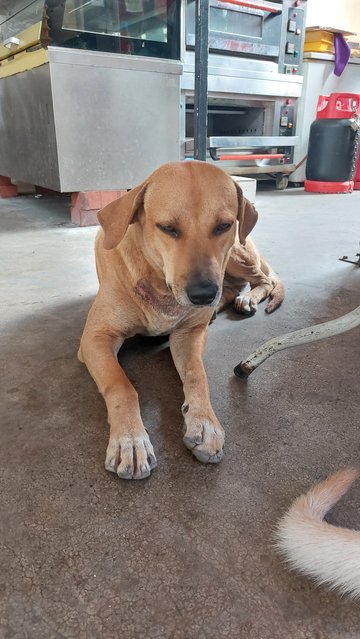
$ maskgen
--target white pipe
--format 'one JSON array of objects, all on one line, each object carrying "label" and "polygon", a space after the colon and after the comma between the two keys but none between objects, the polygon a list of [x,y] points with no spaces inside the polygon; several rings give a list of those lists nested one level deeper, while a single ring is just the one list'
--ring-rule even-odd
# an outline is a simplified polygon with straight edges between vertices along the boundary
[{"label": "white pipe", "polygon": [[298,330],[270,340],[261,346],[246,359],[236,366],[234,370],[235,375],[242,377],[247,377],[262,363],[269,357],[275,353],[284,349],[317,341],[343,333],[360,325],[360,306],[351,312],[336,319],[327,322],[303,329]]}]

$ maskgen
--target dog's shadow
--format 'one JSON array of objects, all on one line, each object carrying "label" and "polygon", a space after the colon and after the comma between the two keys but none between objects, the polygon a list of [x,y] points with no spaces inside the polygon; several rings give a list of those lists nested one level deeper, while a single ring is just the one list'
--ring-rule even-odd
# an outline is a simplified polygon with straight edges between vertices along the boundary
[{"label": "dog's shadow", "polygon": [[138,392],[142,418],[151,438],[155,437],[158,451],[161,455],[169,446],[178,450],[181,440],[183,418],[181,414],[181,406],[183,402],[183,394],[181,381],[174,366],[169,347],[168,336],[150,337],[136,336],[125,342],[118,354],[118,360],[132,383]]},{"label": "dog's shadow", "polygon": [[[38,457],[35,449],[32,461],[37,464],[38,472],[45,471],[47,455],[51,459],[55,453],[67,461],[65,467],[92,468],[94,472],[104,472],[104,460],[108,437],[107,413],[105,404],[86,368],[77,358],[77,351],[88,311],[93,301],[94,297],[82,297],[65,304],[53,304],[30,314],[23,319],[9,325],[3,356],[9,372],[1,391],[9,436],[12,440],[8,454],[16,454],[16,439],[14,435],[17,428],[34,436],[41,444]],[[118,354],[118,359],[126,374],[138,392],[142,419],[153,443],[162,472],[168,473],[174,478],[186,468],[196,474],[203,472],[203,467],[183,445],[183,417],[180,410],[183,400],[182,384],[172,360],[167,337],[145,337],[137,336],[125,342]],[[208,472],[209,478],[215,476],[218,471],[214,467]],[[233,311],[225,311],[231,315],[238,317]]]},{"label": "dog's shadow", "polygon": [[[95,464],[98,470],[103,468],[108,432],[106,406],[85,366],[78,361],[77,352],[86,317],[94,298],[81,298],[70,303],[46,307],[9,326],[2,357],[9,373],[1,390],[9,437],[18,428],[37,435],[45,448],[50,447],[53,438],[57,439],[58,452],[61,456],[59,445],[65,449],[64,453],[70,465],[69,454],[75,458],[77,465]],[[159,457],[166,451],[166,455],[188,455],[182,443],[182,431],[183,421],[181,410],[183,399],[182,385],[172,360],[167,338],[136,337],[127,341],[119,351],[118,360],[138,392],[142,417]]]}]

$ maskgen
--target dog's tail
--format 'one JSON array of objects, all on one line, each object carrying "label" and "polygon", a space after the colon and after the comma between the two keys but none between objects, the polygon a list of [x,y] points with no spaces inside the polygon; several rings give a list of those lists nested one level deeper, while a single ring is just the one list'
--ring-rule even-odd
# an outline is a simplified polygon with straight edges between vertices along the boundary
[{"label": "dog's tail", "polygon": [[263,272],[269,278],[272,283],[273,287],[271,291],[268,296],[268,302],[266,307],[265,312],[269,314],[276,310],[281,304],[283,302],[285,295],[285,289],[283,284],[279,277],[272,268],[270,264],[265,260],[263,256],[260,256],[261,262],[261,269]]},{"label": "dog's tail", "polygon": [[265,309],[266,313],[271,313],[279,307],[284,299],[285,293],[284,285],[278,277],[274,274],[275,275],[271,277],[275,280],[275,284],[273,289],[269,295],[268,303]]},{"label": "dog's tail", "polygon": [[355,598],[360,596],[360,532],[331,525],[323,521],[325,514],[347,491],[359,474],[358,469],[348,468],[338,472],[312,488],[309,492],[299,497],[280,521],[276,533],[276,546],[290,566],[292,568],[314,578],[318,584],[326,584],[332,589],[337,589]]}]

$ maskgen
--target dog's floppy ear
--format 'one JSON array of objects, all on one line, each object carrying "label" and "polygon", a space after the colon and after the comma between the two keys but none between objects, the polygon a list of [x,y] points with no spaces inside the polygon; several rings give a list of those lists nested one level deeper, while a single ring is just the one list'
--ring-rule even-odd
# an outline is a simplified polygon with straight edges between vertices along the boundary
[{"label": "dog's floppy ear", "polygon": [[135,221],[136,215],[143,202],[147,184],[142,182],[142,184],[130,190],[128,193],[107,205],[98,212],[98,219],[104,231],[104,241],[103,245],[105,249],[114,249],[120,242],[124,236],[129,224]]},{"label": "dog's floppy ear", "polygon": [[254,227],[256,223],[258,218],[258,214],[251,202],[244,197],[241,189],[239,185],[235,182],[238,198],[238,211],[239,233],[239,239],[241,244],[245,246],[246,239]]}]

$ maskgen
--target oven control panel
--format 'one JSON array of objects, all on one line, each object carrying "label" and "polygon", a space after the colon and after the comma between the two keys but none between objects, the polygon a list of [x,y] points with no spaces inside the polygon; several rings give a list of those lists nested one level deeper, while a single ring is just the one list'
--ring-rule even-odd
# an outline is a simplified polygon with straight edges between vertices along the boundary
[{"label": "oven control panel", "polygon": [[298,74],[301,68],[305,26],[305,10],[298,6],[296,1],[293,7],[289,8],[287,18],[285,42],[284,61],[284,72],[287,74]]},{"label": "oven control panel", "polygon": [[289,105],[285,105],[281,107],[280,112],[279,135],[282,136],[289,136],[294,135],[294,106]]}]

